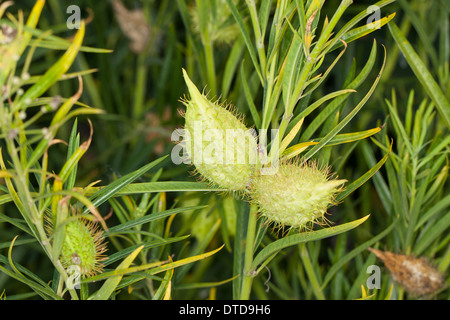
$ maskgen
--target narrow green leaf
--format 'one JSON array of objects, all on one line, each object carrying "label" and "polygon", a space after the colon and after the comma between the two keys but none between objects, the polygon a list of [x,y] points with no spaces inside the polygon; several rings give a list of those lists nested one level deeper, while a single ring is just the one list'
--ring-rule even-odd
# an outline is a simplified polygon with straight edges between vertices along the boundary
[{"label": "narrow green leaf", "polygon": [[62,298],[57,295],[45,282],[32,272],[18,263],[14,263],[14,268],[11,266],[8,258],[0,254],[0,264],[8,265],[10,267],[14,270],[17,270],[18,272],[13,271],[0,265],[0,272],[3,272],[9,276],[27,285],[45,299],[49,299],[50,298],[56,300],[62,300]]},{"label": "narrow green leaf", "polygon": [[240,69],[241,79],[244,91],[244,94],[256,128],[260,128],[261,126],[261,119],[257,109],[254,103],[250,88],[247,81],[248,81],[244,70],[244,61],[243,61]]},{"label": "narrow green leaf", "polygon": [[313,103],[304,110],[292,120],[291,121],[289,125],[287,130],[290,131],[301,119],[306,117],[321,105],[328,100],[335,98],[339,96],[344,95],[346,96],[351,93],[356,92],[356,90],[352,89],[345,89],[343,90],[339,90],[326,95],[322,97]]},{"label": "narrow green leaf", "polygon": [[419,238],[416,242],[414,246],[413,252],[418,255],[422,255],[425,250],[431,243],[440,237],[445,235],[445,231],[450,227],[450,210],[441,218],[434,223],[433,226],[425,231],[423,235],[422,233]]},{"label": "narrow green leaf", "polygon": [[388,24],[391,33],[412,70],[428,94],[435,104],[443,119],[448,128],[450,129],[450,103],[429,71],[412,46],[395,23],[392,22]]},{"label": "narrow green leaf", "polygon": [[[147,193],[170,192],[188,192],[201,191],[205,192],[210,191],[225,191],[225,189],[220,189],[212,188],[209,184],[200,182],[180,181],[154,181],[156,182],[132,183],[127,185],[120,189],[115,192],[113,196],[119,196],[137,194]],[[108,186],[103,187],[92,187],[85,191],[88,196],[89,195],[98,194]]]},{"label": "narrow green leaf", "polygon": [[[290,100],[299,98],[292,95],[296,82],[298,74],[301,69],[303,58],[303,45],[298,36],[294,36],[291,43],[289,50],[285,59],[284,68],[284,73],[282,81],[282,86],[283,88],[282,93],[284,105],[286,106],[290,105]],[[295,30],[292,31],[295,32]]]},{"label": "narrow green leaf", "polygon": [[[363,10],[357,15],[344,25],[336,34],[336,35],[331,42],[328,47],[329,49],[333,48],[335,44],[339,42],[339,40],[343,38],[346,33],[353,27],[365,18],[374,13],[371,11],[366,9],[364,10]],[[392,3],[396,1],[394,0],[382,0],[373,4],[373,7],[377,7],[379,9],[383,8],[383,7]]]},{"label": "narrow green leaf", "polygon": [[[383,127],[378,127],[372,129],[356,132],[341,134],[336,135],[336,136],[327,143],[326,146],[333,146],[346,143],[355,142],[369,137],[376,134],[376,133],[380,132]],[[313,139],[312,142],[314,142],[318,143],[323,138],[319,138],[317,139]]]},{"label": "narrow green leaf", "polygon": [[[107,279],[100,289],[88,299],[90,300],[107,300],[116,289],[117,286],[120,282],[124,274],[119,274]],[[142,249],[145,246],[140,246],[131,253],[128,257],[124,259],[115,270],[119,272],[128,268]]]},{"label": "narrow green leaf", "polygon": [[[28,18],[26,25],[26,27],[31,29],[35,29],[37,25],[41,15],[43,8],[45,4],[45,0],[37,0]],[[20,43],[19,55],[21,55],[25,49],[28,45],[32,37],[32,35],[27,29],[24,33],[23,38]]]},{"label": "narrow green leaf", "polygon": [[33,101],[40,96],[52,85],[69,69],[78,53],[82,43],[84,37],[85,31],[85,25],[83,20],[80,28],[77,32],[71,45],[61,58],[41,77],[37,83],[27,90],[14,107],[15,107],[15,110],[19,110],[25,106],[29,102]]},{"label": "narrow green leaf", "polygon": [[101,188],[89,199],[93,201],[94,206],[98,207],[99,206],[110,198],[114,196],[125,187],[129,185],[129,184],[152,168],[162,162],[168,156],[164,156],[146,165],[141,168],[122,177],[107,186]]},{"label": "narrow green leaf", "polygon": [[[67,50],[70,46],[70,42],[60,38],[56,38],[59,40],[38,40],[40,41],[32,40],[30,41],[30,45],[36,45],[36,47],[38,47],[53,50]],[[97,54],[106,53],[110,53],[114,52],[113,50],[109,49],[97,48],[93,47],[81,46],[80,48],[80,52],[93,53],[99,53]]]},{"label": "narrow green leaf", "polygon": [[272,0],[262,0],[261,2],[259,14],[261,30],[261,34],[264,35],[266,34],[266,29],[268,22],[272,5]]},{"label": "narrow green leaf", "polygon": [[148,273],[152,275],[168,270],[189,264],[197,261],[202,260],[213,255],[219,251],[225,246],[223,244],[222,246],[214,250],[201,254],[186,258],[159,266],[155,268],[148,270]]},{"label": "narrow green leaf", "polygon": [[106,236],[126,230],[142,224],[164,218],[171,215],[176,214],[180,212],[199,209],[207,207],[208,206],[191,206],[193,207],[188,207],[172,209],[160,212],[150,214],[140,218],[129,221],[125,223],[120,224],[110,228],[105,234]]},{"label": "narrow green leaf", "polygon": [[[317,117],[314,118],[314,119],[302,135],[301,140],[305,141],[310,139],[313,134],[326,119],[338,108],[344,103],[348,96],[348,94],[344,94],[341,96],[337,97],[326,106]],[[377,51],[377,47],[376,42],[374,39],[372,46],[370,54],[365,65],[357,77],[353,79],[346,89],[355,90],[366,80],[370,73],[376,61]]]},{"label": "narrow green leaf", "polygon": [[338,270],[339,270],[349,261],[358,255],[369,247],[375,244],[391,232],[398,220],[397,218],[391,225],[374,237],[360,245],[355,248],[348,253],[337,261],[333,263],[332,267],[328,271],[323,281],[322,285],[322,289],[325,289],[330,280],[331,280]]},{"label": "narrow green leaf", "polygon": [[380,71],[377,76],[377,77],[369,91],[365,96],[351,112],[335,127],[316,145],[305,155],[305,160],[309,159],[325,145],[339,132],[347,125],[360,110],[365,104],[369,99],[373,93],[377,85],[381,78],[381,74],[382,74],[385,66],[386,58],[386,49],[385,48],[385,53],[384,57],[383,64]]},{"label": "narrow green leaf", "polygon": [[279,149],[279,153],[283,154],[286,149],[295,137],[299,131],[303,123],[304,117],[297,122],[297,123],[284,138],[281,142]]},{"label": "narrow green leaf", "polygon": [[449,194],[436,203],[434,206],[429,209],[424,213],[421,216],[415,227],[415,231],[416,231],[426,222],[435,215],[443,210],[447,207],[450,206],[450,194]]},{"label": "narrow green leaf", "polygon": [[[127,261],[126,266],[120,267],[131,255],[126,259],[113,271],[103,273],[87,279],[82,282],[86,282],[85,283],[97,281],[107,278],[109,278],[104,285],[105,286],[107,281],[112,280],[108,286],[110,288],[105,288],[105,292],[111,292],[112,293],[119,284],[120,280],[123,276],[123,275],[137,272],[146,270],[146,276],[151,276],[156,274],[162,272],[176,268],[194,262],[204,259],[216,253],[222,249],[224,245],[223,245],[217,249],[201,254],[183,259],[167,263],[167,261],[159,261],[152,263],[137,266],[133,267],[128,267],[132,262]],[[133,257],[135,252],[139,253],[143,246],[141,246],[133,252]],[[98,293],[90,297],[92,299],[97,300]],[[118,277],[120,277],[119,282],[117,282]],[[106,297],[105,293],[102,297]],[[142,280],[145,277],[141,277]]]},{"label": "narrow green leaf", "polygon": [[157,240],[143,243],[130,246],[125,249],[119,251],[112,254],[108,256],[107,260],[103,261],[104,266],[107,266],[120,260],[131,254],[135,250],[142,245],[144,246],[143,250],[147,250],[155,248],[187,239],[190,236],[188,235],[184,236],[170,238],[167,238],[163,240]]},{"label": "narrow green leaf", "polygon": [[152,300],[166,300],[166,298],[170,297],[171,285],[171,281],[173,277],[174,269],[169,269],[171,270],[167,270],[165,275],[163,279],[160,284],[159,288],[156,291],[152,298]]},{"label": "narrow green leaf", "polygon": [[275,241],[269,244],[260,251],[256,256],[253,261],[252,266],[252,270],[255,270],[258,266],[261,263],[269,256],[287,247],[310,241],[314,241],[322,239],[336,235],[350,230],[358,226],[368,219],[370,215],[368,215],[360,219],[333,227],[325,228],[320,230],[300,233],[288,236],[284,238]]},{"label": "narrow green leaf", "polygon": [[416,12],[406,0],[397,0],[404,12],[408,17],[408,19],[414,27],[414,28],[423,44],[423,49],[427,52],[429,57],[433,64],[436,69],[439,68],[439,64],[438,57],[433,45],[431,37],[429,31],[425,27]]},{"label": "narrow green leaf", "polygon": [[214,282],[210,282],[190,283],[184,283],[176,285],[176,289],[178,290],[182,290],[197,289],[215,287],[228,283],[232,281],[236,278],[236,276],[220,281]]},{"label": "narrow green leaf", "polygon": [[[75,119],[71,132],[69,139],[69,143],[67,153],[66,161],[68,161],[75,151],[79,148],[80,144],[80,136],[77,132],[77,126],[78,122],[77,119]],[[66,182],[66,189],[71,190],[72,190],[75,185],[78,165],[75,165],[70,173],[67,181]]]},{"label": "narrow green leaf", "polygon": [[308,142],[303,142],[290,147],[283,151],[283,158],[289,159],[294,157],[298,155],[307,149],[310,146],[315,145],[319,142],[315,142],[312,141]]},{"label": "narrow green leaf", "polygon": [[[18,219],[12,218],[2,213],[0,213],[0,221],[4,221],[9,223],[22,230],[27,233],[31,235],[33,235],[31,231],[28,227],[28,226],[24,224],[22,219]],[[5,195],[3,196],[8,196],[9,200],[11,200],[11,196],[9,195]],[[0,204],[1,206],[3,202],[0,199]]]},{"label": "narrow green leaf", "polygon": [[[352,42],[369,34],[377,30],[391,21],[395,17],[396,13],[395,12],[385,17],[380,19],[369,24],[347,31],[340,39],[348,43]],[[341,42],[337,42],[335,46],[328,51],[330,52],[343,46],[344,44]],[[377,25],[377,27],[373,26]]]},{"label": "narrow green leaf", "polygon": [[363,175],[359,178],[347,186],[346,187],[342,192],[337,195],[336,200],[338,202],[342,201],[345,198],[350,194],[357,189],[373,176],[383,165],[386,161],[392,148],[392,142],[389,150],[386,154],[379,162]]},{"label": "narrow green leaf", "polygon": [[308,250],[304,242],[298,245],[299,253],[303,263],[303,266],[307,275],[313,291],[316,298],[320,300],[324,300],[326,299],[320,284],[320,281],[317,276],[315,271]]},{"label": "narrow green leaf", "polygon": [[233,16],[235,19],[240,29],[241,33],[243,37],[255,69],[260,79],[262,85],[264,86],[264,80],[262,76],[261,71],[258,60],[256,50],[252,43],[250,36],[245,26],[245,24],[240,14],[232,0],[226,0],[231,11]]},{"label": "narrow green leaf", "polygon": [[238,38],[235,43],[234,43],[226,63],[224,70],[224,74],[222,80],[222,90],[221,94],[226,98],[229,94],[230,88],[240,61],[242,60],[242,55],[245,47],[245,43],[243,42],[241,38]]},{"label": "narrow green leaf", "polygon": [[242,277],[239,276],[242,275],[244,266],[244,260],[245,244],[247,236],[247,229],[250,210],[250,205],[244,201],[240,201],[238,207],[236,211],[237,215],[236,220],[236,232],[234,241],[233,260],[233,276],[234,278],[232,286],[233,294],[233,299],[238,299],[240,295],[242,283]]}]

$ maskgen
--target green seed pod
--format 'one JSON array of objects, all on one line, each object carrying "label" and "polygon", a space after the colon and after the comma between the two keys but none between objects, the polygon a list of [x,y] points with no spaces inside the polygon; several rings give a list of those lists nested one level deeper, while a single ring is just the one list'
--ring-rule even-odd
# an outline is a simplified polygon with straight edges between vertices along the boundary
[{"label": "green seed pod", "polygon": [[328,206],[333,203],[334,197],[341,189],[346,180],[334,180],[329,178],[329,169],[322,169],[313,163],[306,163],[285,162],[279,164],[278,171],[272,175],[259,175],[254,177],[252,184],[251,197],[253,202],[259,206],[261,214],[276,225],[281,227],[288,226],[292,228],[304,228],[311,224],[323,221]]},{"label": "green seed pod", "polygon": [[74,265],[79,267],[82,276],[92,276],[100,272],[103,267],[101,261],[105,259],[103,254],[106,250],[105,244],[103,242],[102,232],[97,230],[97,228],[95,224],[82,218],[78,218],[70,221],[65,225],[65,235],[61,251],[60,260],[63,266],[67,268]]},{"label": "green seed pod", "polygon": [[195,165],[196,169],[206,180],[219,187],[234,191],[241,191],[246,189],[252,176],[257,160],[257,142],[251,130],[247,129],[243,122],[228,109],[207,99],[197,88],[188,76],[185,70],[183,70],[184,76],[191,98],[182,102],[186,105],[185,120],[185,135],[183,143],[190,158],[191,163]]}]

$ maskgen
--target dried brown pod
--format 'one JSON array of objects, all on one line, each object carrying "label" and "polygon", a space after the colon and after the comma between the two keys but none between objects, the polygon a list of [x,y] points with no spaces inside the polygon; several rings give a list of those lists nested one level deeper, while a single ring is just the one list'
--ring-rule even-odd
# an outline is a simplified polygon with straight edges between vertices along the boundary
[{"label": "dried brown pod", "polygon": [[141,9],[129,10],[124,6],[120,0],[114,0],[112,3],[114,11],[116,17],[120,27],[125,36],[130,40],[130,49],[136,54],[140,53],[144,51],[150,38],[151,32],[150,27],[148,23],[142,10]]},{"label": "dried brown pod", "polygon": [[444,282],[444,279],[440,272],[430,264],[426,258],[419,258],[408,255],[397,254],[392,252],[368,248],[373,254],[383,261],[385,265],[389,270],[393,278],[393,280],[399,284],[413,297],[425,296],[434,294],[441,288]]}]

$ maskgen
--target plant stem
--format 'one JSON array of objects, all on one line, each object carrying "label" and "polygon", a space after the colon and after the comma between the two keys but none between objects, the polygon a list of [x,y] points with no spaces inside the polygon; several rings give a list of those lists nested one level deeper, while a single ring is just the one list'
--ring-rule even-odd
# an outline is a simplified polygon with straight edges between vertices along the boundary
[{"label": "plant stem", "polygon": [[321,34],[312,52],[306,60],[301,72],[298,77],[297,83],[291,97],[290,102],[287,106],[279,128],[279,136],[281,140],[284,136],[285,131],[292,117],[294,109],[301,97],[307,81],[311,75],[310,73],[323,50],[334,28],[343,14],[347,7],[351,5],[353,1],[349,0],[343,0],[335,13],[323,32]]},{"label": "plant stem", "polygon": [[216,96],[217,95],[216,74],[215,68],[214,55],[213,44],[208,35],[206,40],[205,38],[204,42],[204,46],[206,62],[207,72],[208,86],[209,84],[211,94],[212,96]]},{"label": "plant stem", "polygon": [[264,37],[261,32],[261,29],[259,21],[258,13],[256,7],[255,0],[247,0],[247,5],[249,9],[254,31],[255,36],[256,46],[258,53],[260,62],[261,72],[264,79],[266,72],[266,55],[264,45]]},{"label": "plant stem", "polygon": [[[67,279],[67,274],[64,268],[59,262],[58,257],[54,257],[52,251],[52,247],[44,229],[42,222],[42,218],[31,195],[30,191],[27,184],[26,173],[23,169],[18,153],[13,141],[10,139],[6,139],[6,144],[17,176],[15,180],[15,183],[17,187],[19,197],[22,202],[22,207],[24,211],[21,212],[27,222],[32,223],[29,227],[33,232],[34,235],[41,245],[45,252],[52,262],[64,281]],[[77,292],[73,289],[68,289],[73,300],[78,300]]]},{"label": "plant stem", "polygon": [[142,116],[144,112],[143,108],[144,106],[146,81],[147,73],[147,67],[145,63],[146,55],[146,50],[138,55],[137,59],[136,78],[136,83],[134,95],[134,100],[133,115],[134,119],[138,119]]},{"label": "plant stem", "polygon": [[304,267],[309,279],[315,296],[320,300],[325,300],[325,297],[321,288],[321,285],[318,280],[311,261],[306,244],[307,243],[302,243],[300,244],[299,245],[299,251]]},{"label": "plant stem", "polygon": [[243,282],[242,283],[240,299],[243,300],[249,300],[252,285],[252,281],[254,276],[254,272],[251,268],[253,260],[254,246],[257,216],[256,212],[250,212],[248,223],[247,234],[247,238],[245,250]]},{"label": "plant stem", "polygon": [[208,20],[210,12],[207,3],[209,2],[202,0],[197,0],[197,9],[199,14],[200,20],[200,25],[201,33],[200,31],[201,41],[204,47],[204,51],[206,66],[206,72],[207,82],[212,96],[216,96],[217,94],[216,74],[215,67],[213,41],[210,36],[210,33]]}]

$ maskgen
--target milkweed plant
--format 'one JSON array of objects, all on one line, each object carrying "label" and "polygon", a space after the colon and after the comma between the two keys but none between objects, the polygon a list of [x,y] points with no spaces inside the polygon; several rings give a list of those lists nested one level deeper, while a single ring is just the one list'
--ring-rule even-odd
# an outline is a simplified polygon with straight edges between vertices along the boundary
[{"label": "milkweed plant", "polygon": [[[376,61],[377,45],[375,41],[368,62],[360,74],[344,89],[330,93],[312,103],[307,100],[327,77],[344,53],[348,43],[374,30],[369,24],[355,29],[351,29],[366,16],[363,12],[338,31],[333,31],[341,17],[353,1],[343,1],[330,19],[326,18],[319,34],[320,9],[324,2],[310,2],[306,5],[298,2],[283,1],[277,2],[271,26],[267,17],[260,13],[269,14],[270,1],[261,2],[259,13],[256,1],[247,1],[243,4],[227,1],[230,11],[229,16],[238,24],[252,63],[242,63],[240,70],[247,103],[250,109],[254,125],[252,130],[246,128],[241,116],[235,112],[234,108],[210,99],[193,84],[187,73],[183,70],[190,97],[184,100],[186,105],[184,135],[181,144],[184,149],[183,162],[192,164],[199,175],[214,186],[232,192],[252,205],[248,216],[243,268],[237,282],[236,298],[249,299],[253,279],[281,248],[330,236],[352,229],[366,220],[368,216],[352,222],[312,232],[312,224],[330,225],[325,215],[328,207],[341,201],[375,173],[386,159],[384,159],[360,178],[344,187],[347,180],[337,178],[324,159],[312,159],[321,149],[332,144],[353,142],[376,133],[381,128],[368,129],[368,134],[363,136],[360,132],[339,134],[364,105],[373,92],[383,71],[384,63],[369,91],[350,113],[342,119],[337,117],[341,104],[369,75]],[[258,216],[265,220],[265,224],[273,224],[277,229],[290,231],[255,255]],[[328,101],[328,105],[322,112],[334,117],[325,136],[315,140],[310,138],[327,117],[321,115],[312,120],[303,133],[304,138],[293,142],[301,130],[305,121],[319,106]],[[264,95],[259,108],[252,97],[245,73],[253,72]],[[342,50],[332,63],[319,73],[327,55],[337,49]],[[205,36],[207,30],[200,30],[200,37],[205,50],[205,59],[209,58]],[[205,3],[197,3],[200,15],[214,9]],[[392,15],[375,22],[384,24],[392,19]],[[250,32],[245,26],[246,19],[251,20]],[[212,28],[209,22],[203,21],[205,29]],[[207,63],[205,74],[211,72]],[[244,17],[242,7],[248,15]],[[350,39],[349,34],[357,34]],[[202,23],[201,17],[195,20]],[[387,5],[388,1],[379,4]]]},{"label": "milkweed plant", "polygon": [[[294,269],[302,286],[309,281],[306,297],[325,299],[329,285],[332,296],[349,289],[349,297],[373,298],[360,283],[365,272],[360,272],[355,285],[342,285],[342,267],[355,256],[361,269],[381,258],[396,284],[413,297],[435,294],[445,286],[443,273],[450,262],[448,249],[437,268],[420,256],[431,243],[439,244],[434,254],[445,248],[446,240],[439,237],[448,225],[448,216],[437,216],[449,203],[448,196],[440,200],[448,170],[445,159],[449,141],[440,132],[427,132],[436,108],[444,122],[443,131],[448,130],[448,97],[439,89],[448,83],[448,46],[441,49],[447,67],[434,74],[421,72],[419,58],[394,22],[395,12],[382,17],[380,12],[396,1],[381,0],[366,8],[349,0],[337,1],[333,7],[325,0],[194,0],[160,1],[160,15],[153,16],[148,3],[140,9],[127,10],[124,1],[115,0],[110,4],[122,35],[132,41],[126,49],[117,52],[137,65],[130,117],[136,126],[121,142],[107,141],[112,150],[125,143],[133,156],[139,154],[146,120],[138,120],[152,104],[162,107],[165,95],[177,98],[170,103],[181,115],[168,120],[174,126],[164,141],[166,154],[108,180],[91,174],[83,178],[83,160],[96,145],[97,130],[115,132],[114,121],[128,118],[126,107],[118,110],[82,103],[83,96],[100,102],[98,90],[104,90],[122,101],[129,96],[108,88],[108,83],[95,84],[96,69],[85,68],[87,55],[114,56],[116,51],[86,45],[87,24],[97,22],[83,20],[68,39],[53,33],[59,28],[44,30],[37,28],[47,1],[37,0],[26,21],[22,11],[11,15],[12,0],[0,3],[0,141],[0,206],[0,224],[8,224],[15,235],[1,244],[5,251],[0,257],[0,272],[32,289],[31,295],[47,299],[115,299],[127,294],[142,299],[164,299],[198,297],[195,290],[209,288],[209,298],[214,298],[219,287],[232,285],[227,297],[244,300],[268,296],[269,290],[283,299],[289,293],[269,284],[271,272],[280,285],[290,283],[281,268],[299,259]],[[355,123],[364,116],[369,101],[377,101],[394,67],[389,61],[391,50],[374,39],[368,47],[367,36],[387,33],[387,28],[421,84],[430,92],[431,106],[424,100],[419,110],[423,118],[413,118],[413,92],[408,101],[405,128],[400,119],[395,92],[385,106],[390,117]],[[353,193],[363,194],[368,181],[374,181],[374,189],[393,223],[376,236],[359,235],[366,240],[345,254],[346,240],[374,218],[372,213],[332,214],[351,211]],[[15,253],[24,250],[40,250],[53,268],[51,278],[42,279],[15,259]],[[206,269],[214,270],[222,254],[232,258],[229,278],[201,279]],[[318,266],[320,239],[336,238],[336,250],[329,249],[328,256],[334,263],[323,277],[324,267]],[[365,53],[354,58],[344,74],[342,66],[353,52],[350,46],[364,40]],[[148,58],[166,44],[168,57],[161,59],[161,72],[145,72],[158,69]],[[343,170],[360,147],[366,169]],[[178,14],[185,33],[177,32],[160,17]],[[54,58],[50,67],[33,74],[42,51]],[[161,94],[145,103],[145,82],[154,81]],[[394,234],[390,249],[403,251],[395,253],[378,249],[378,242],[389,234]],[[437,134],[428,155],[421,154],[430,134]],[[57,92],[62,85],[75,89],[68,98]],[[394,8],[411,14],[413,9],[404,1]],[[384,283],[386,297],[393,297],[392,287]],[[289,250],[296,252],[291,261],[283,254]],[[420,266],[420,275],[409,265]],[[392,122],[393,131],[382,130]],[[439,227],[431,222],[441,218]],[[431,62],[436,57],[429,49]],[[427,35],[419,32],[422,42]],[[359,259],[364,252],[368,260]],[[109,135],[99,133],[102,140]]]}]

